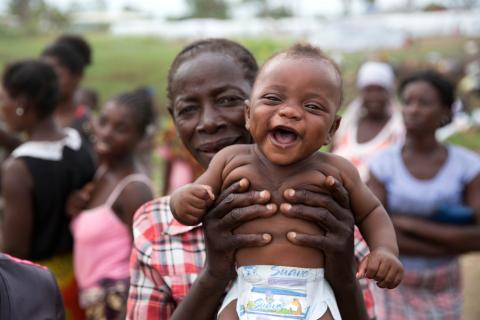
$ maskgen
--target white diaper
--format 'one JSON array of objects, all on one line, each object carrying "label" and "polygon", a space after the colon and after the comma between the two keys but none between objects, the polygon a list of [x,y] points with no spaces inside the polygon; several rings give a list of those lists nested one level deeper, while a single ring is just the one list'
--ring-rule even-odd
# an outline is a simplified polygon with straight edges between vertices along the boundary
[{"label": "white diaper", "polygon": [[240,320],[294,319],[319,319],[328,309],[335,320],[341,319],[337,304],[332,289],[324,277],[324,268],[315,269],[262,265],[244,266],[237,269],[237,279],[227,294],[220,309],[219,313],[233,300],[237,299],[236,310]]}]

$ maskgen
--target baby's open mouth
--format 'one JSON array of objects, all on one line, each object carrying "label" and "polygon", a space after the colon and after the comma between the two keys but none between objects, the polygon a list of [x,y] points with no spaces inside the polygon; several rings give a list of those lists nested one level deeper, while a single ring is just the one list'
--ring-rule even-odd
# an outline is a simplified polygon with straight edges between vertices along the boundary
[{"label": "baby's open mouth", "polygon": [[287,145],[293,143],[297,140],[299,136],[297,132],[294,129],[281,126],[274,128],[271,132],[271,134],[276,143],[280,144],[281,145]]}]

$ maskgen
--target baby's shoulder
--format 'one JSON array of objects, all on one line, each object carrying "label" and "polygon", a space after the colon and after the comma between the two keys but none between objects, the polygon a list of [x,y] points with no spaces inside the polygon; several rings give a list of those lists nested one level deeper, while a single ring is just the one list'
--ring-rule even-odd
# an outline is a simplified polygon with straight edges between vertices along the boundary
[{"label": "baby's shoulder", "polygon": [[341,182],[352,181],[356,181],[359,175],[357,170],[351,162],[343,157],[336,154],[324,152],[317,152],[315,155],[315,159],[316,167],[326,175],[330,175],[337,179]]},{"label": "baby's shoulder", "polygon": [[225,147],[219,151],[217,153],[213,158],[222,159],[224,163],[228,163],[235,159],[239,157],[243,157],[252,155],[253,151],[253,149],[252,145],[248,144],[235,144],[237,145],[232,145]]}]

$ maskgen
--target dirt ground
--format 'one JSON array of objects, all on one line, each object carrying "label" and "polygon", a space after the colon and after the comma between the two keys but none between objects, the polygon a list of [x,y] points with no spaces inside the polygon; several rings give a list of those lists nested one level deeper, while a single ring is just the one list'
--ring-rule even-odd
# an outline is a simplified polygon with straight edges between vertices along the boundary
[{"label": "dirt ground", "polygon": [[480,295],[480,253],[474,253],[463,256],[461,260],[464,276],[464,298],[465,296],[464,315],[463,320],[480,320],[480,305],[479,301]]}]

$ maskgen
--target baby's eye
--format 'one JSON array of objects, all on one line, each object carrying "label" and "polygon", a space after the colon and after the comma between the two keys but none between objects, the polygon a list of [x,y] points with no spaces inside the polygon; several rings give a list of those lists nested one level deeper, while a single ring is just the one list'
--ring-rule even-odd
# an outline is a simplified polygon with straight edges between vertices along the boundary
[{"label": "baby's eye", "polygon": [[306,104],[305,104],[304,108],[311,111],[318,112],[324,110],[324,107],[319,104],[312,103],[308,103]]},{"label": "baby's eye", "polygon": [[262,100],[267,104],[277,104],[282,102],[282,99],[279,97],[275,95],[269,94],[265,95],[260,99]]}]

